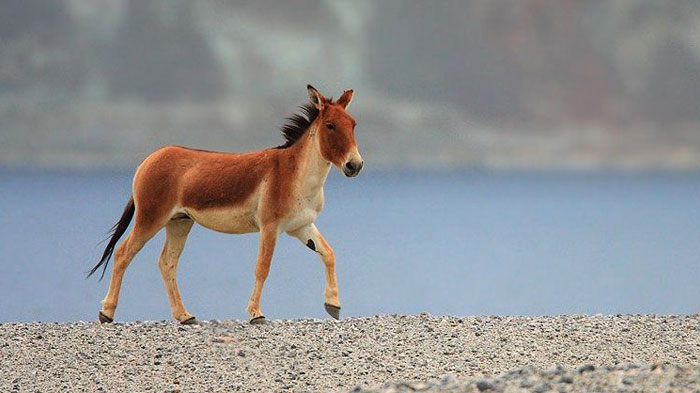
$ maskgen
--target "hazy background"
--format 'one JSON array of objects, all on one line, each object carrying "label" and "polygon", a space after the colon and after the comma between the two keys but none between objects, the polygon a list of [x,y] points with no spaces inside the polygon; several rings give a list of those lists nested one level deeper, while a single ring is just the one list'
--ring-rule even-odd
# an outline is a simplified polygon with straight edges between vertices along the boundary
[{"label": "hazy background", "polygon": [[306,100],[305,85],[310,82],[326,94],[338,96],[343,89],[354,88],[357,94],[351,111],[358,120],[358,138],[369,165],[379,167],[584,168],[649,168],[694,169],[700,167],[700,4],[692,0],[662,2],[654,0],[615,1],[535,0],[461,1],[298,1],[64,0],[4,0],[0,26],[0,165],[9,166],[132,168],[146,154],[163,144],[182,144],[212,149],[249,150],[276,145],[282,140],[276,132],[285,117]]},{"label": "hazy background", "polygon": [[[256,150],[282,144],[279,126],[307,99],[307,82],[335,98],[348,87],[356,92],[350,111],[357,121],[356,135],[366,166],[359,178],[347,179],[333,170],[326,187],[326,207],[317,224],[336,251],[344,316],[429,312],[437,314],[695,313],[700,309],[700,43],[700,2],[647,0],[319,1],[53,0],[5,0],[0,7],[0,321],[95,319],[108,282],[83,279],[102,253],[102,241],[129,199],[133,170],[148,153],[168,143],[224,151]],[[179,283],[186,306],[200,319],[243,318],[252,284],[258,235],[220,235],[195,225],[182,258]],[[281,238],[261,302],[268,318],[323,317],[323,269],[316,256],[294,239]],[[126,274],[116,320],[169,318],[168,302],[156,263],[163,241],[162,232],[140,252]]]}]

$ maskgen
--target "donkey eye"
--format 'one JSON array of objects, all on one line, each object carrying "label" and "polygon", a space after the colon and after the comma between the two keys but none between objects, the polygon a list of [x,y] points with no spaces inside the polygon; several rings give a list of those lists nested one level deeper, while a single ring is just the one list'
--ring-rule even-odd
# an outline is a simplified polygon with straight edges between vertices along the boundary
[{"label": "donkey eye", "polygon": [[334,130],[335,129],[335,125],[331,123],[326,123],[326,128],[330,130]]}]

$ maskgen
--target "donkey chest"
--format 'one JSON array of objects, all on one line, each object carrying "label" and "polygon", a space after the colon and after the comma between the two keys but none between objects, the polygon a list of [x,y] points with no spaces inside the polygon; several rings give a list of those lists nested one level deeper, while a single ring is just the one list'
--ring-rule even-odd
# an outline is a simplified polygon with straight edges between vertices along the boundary
[{"label": "donkey chest", "polygon": [[312,223],[316,220],[323,208],[324,204],[324,197],[323,190],[322,188],[317,191],[309,193],[299,193],[292,201],[289,212],[284,220],[280,223],[282,231],[289,231]]}]

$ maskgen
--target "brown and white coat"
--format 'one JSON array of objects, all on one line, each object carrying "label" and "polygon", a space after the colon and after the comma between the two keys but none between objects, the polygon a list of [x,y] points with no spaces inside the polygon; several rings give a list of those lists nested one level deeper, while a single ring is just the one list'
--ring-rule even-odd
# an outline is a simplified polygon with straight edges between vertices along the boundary
[{"label": "brown and white coat", "polygon": [[[363,165],[354,136],[355,120],[345,111],[353,98],[353,90],[346,90],[336,102],[326,98],[313,87],[307,86],[310,102],[302,107],[305,116],[295,114],[282,129],[287,142],[277,148],[241,154],[204,151],[175,146],[164,147],[149,155],[137,169],[133,182],[133,195],[118,223],[99,263],[89,272],[90,276],[102,266],[104,276],[110,256],[114,250],[114,262],[109,289],[103,301],[99,316],[100,322],[112,322],[124,273],[134,257],[155,234],[165,226],[167,237],[158,263],[166,288],[173,318],[183,323],[192,323],[196,321],[183,305],[176,281],[178,261],[187,237],[194,222],[216,231],[234,234],[260,232],[260,241],[255,273],[255,283],[247,308],[252,322],[264,322],[264,317],[260,307],[260,298],[269,269],[278,236],[286,232],[319,254],[324,264],[326,280],[325,308],[333,317],[339,318],[340,304],[333,251],[314,224],[324,205],[323,186],[333,164],[349,177],[358,175]],[[133,216],[134,225],[124,241],[115,249],[116,243],[128,227]]]}]

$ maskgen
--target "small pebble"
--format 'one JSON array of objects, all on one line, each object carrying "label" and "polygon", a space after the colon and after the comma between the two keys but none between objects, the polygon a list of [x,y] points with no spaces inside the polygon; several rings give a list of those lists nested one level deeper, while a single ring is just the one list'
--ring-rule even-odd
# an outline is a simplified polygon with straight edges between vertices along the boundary
[{"label": "small pebble", "polygon": [[560,383],[564,383],[569,384],[573,383],[573,378],[570,376],[564,375],[566,376],[562,376],[559,380]]},{"label": "small pebble", "polygon": [[595,370],[595,366],[591,364],[588,364],[578,367],[577,371],[580,373],[589,372],[589,371],[593,371]]},{"label": "small pebble", "polygon": [[491,390],[493,389],[493,385],[487,381],[483,380],[481,380],[477,382],[476,385],[480,392],[481,391]]}]

